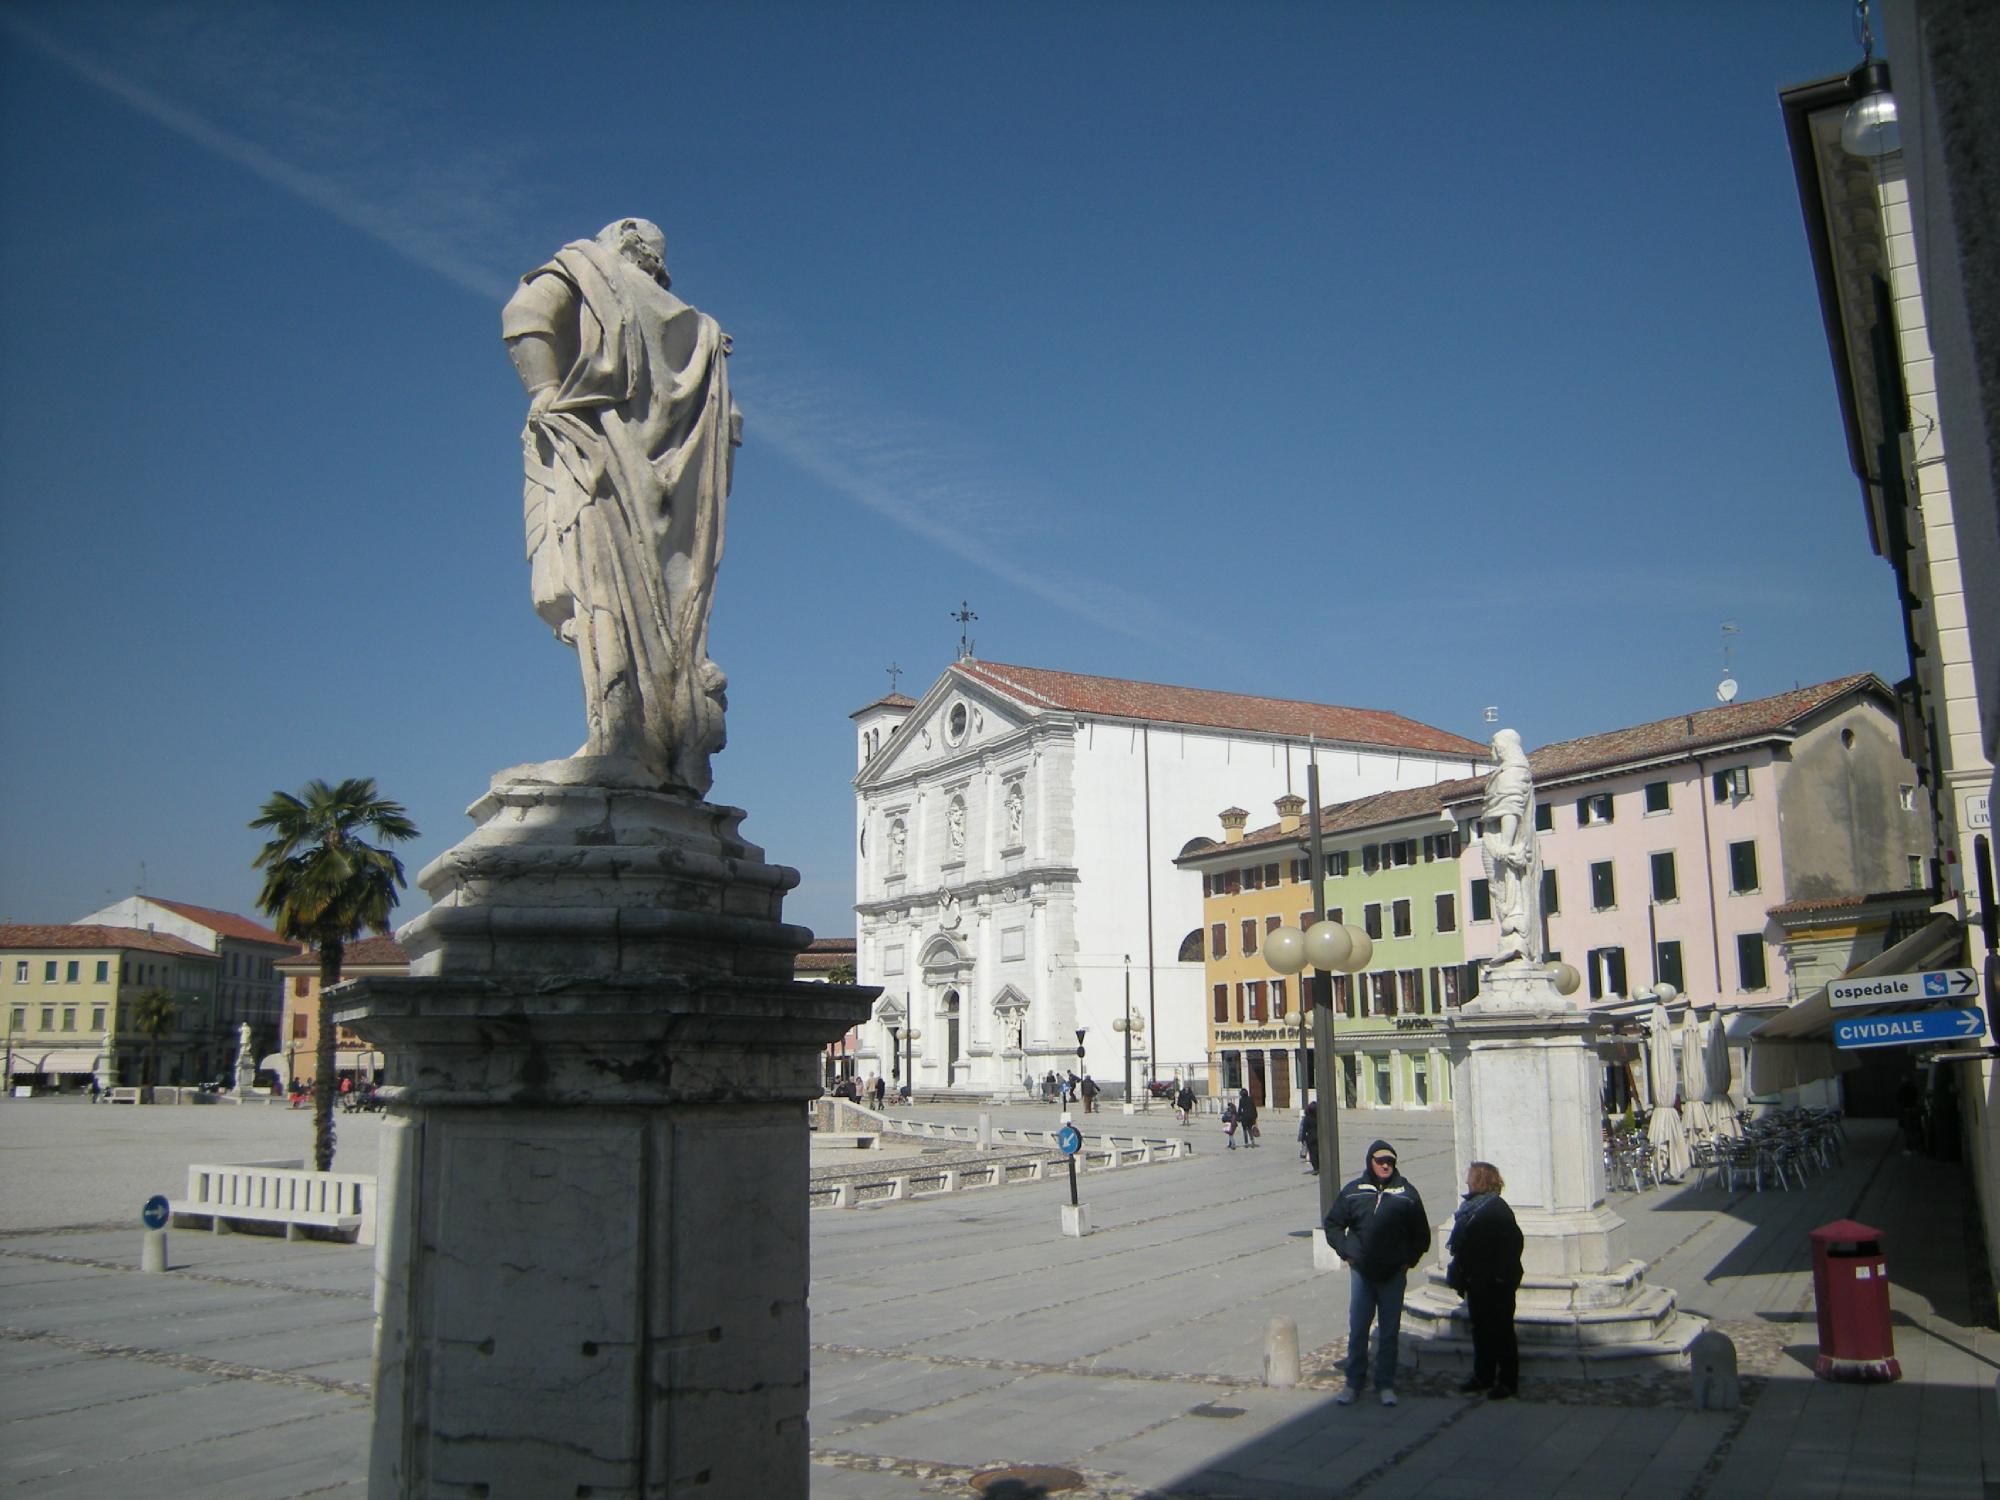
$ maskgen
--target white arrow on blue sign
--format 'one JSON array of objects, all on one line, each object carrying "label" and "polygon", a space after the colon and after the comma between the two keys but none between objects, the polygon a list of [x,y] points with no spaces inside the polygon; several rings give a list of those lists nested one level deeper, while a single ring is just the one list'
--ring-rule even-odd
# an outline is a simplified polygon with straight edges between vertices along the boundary
[{"label": "white arrow on blue sign", "polygon": [[1837,1048],[1849,1049],[1961,1040],[1983,1036],[1987,1032],[1984,1014],[1976,1008],[1904,1012],[1849,1019],[1836,1019],[1833,1024],[1833,1037]]},{"label": "white arrow on blue sign", "polygon": [[1829,983],[1827,990],[1830,1005],[1835,1008],[1930,1002],[1941,1000],[1968,1001],[1980,994],[1979,975],[1968,967],[1944,970],[1840,980]]}]

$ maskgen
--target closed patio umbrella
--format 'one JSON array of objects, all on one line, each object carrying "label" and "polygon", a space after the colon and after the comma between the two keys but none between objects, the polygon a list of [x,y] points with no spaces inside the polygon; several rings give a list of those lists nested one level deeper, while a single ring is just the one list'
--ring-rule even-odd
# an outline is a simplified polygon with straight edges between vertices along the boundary
[{"label": "closed patio umbrella", "polygon": [[1707,1099],[1715,1116],[1715,1128],[1720,1133],[1734,1136],[1740,1134],[1734,1102],[1730,1094],[1732,1071],[1724,1018],[1719,1012],[1705,1029],[1705,1038]]},{"label": "closed patio umbrella", "polygon": [[1648,1133],[1667,1175],[1677,1179],[1685,1176],[1692,1163],[1683,1122],[1672,1105],[1679,1091],[1678,1051],[1674,1044],[1670,1020],[1664,1004],[1656,1004],[1653,1009],[1649,1042],[1655,1097]]},{"label": "closed patio umbrella", "polygon": [[1712,1131],[1714,1127],[1714,1111],[1709,1102],[1705,1043],[1703,1026],[1690,1012],[1683,1023],[1680,1049],[1681,1085],[1686,1104],[1683,1114],[1683,1123],[1690,1131],[1699,1130]]}]

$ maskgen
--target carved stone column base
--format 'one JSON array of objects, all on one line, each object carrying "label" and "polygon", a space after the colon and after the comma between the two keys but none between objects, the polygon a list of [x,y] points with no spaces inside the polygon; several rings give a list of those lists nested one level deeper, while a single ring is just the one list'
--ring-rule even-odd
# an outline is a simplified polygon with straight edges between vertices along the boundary
[{"label": "carved stone column base", "polygon": [[412,960],[412,973],[717,973],[790,979],[793,956],[811,941],[810,931],[781,921],[782,896],[797,884],[797,871],[772,863],[738,831],[745,812],[654,789],[625,776],[620,763],[588,757],[510,767],[493,776],[489,792],[467,809],[477,826],[471,834],[424,869],[417,882],[434,904],[397,934]]},{"label": "carved stone column base", "polygon": [[[1457,1183],[1476,1159],[1492,1162],[1507,1181],[1505,1196],[1523,1232],[1525,1279],[1517,1298],[1516,1324],[1524,1367],[1546,1373],[1619,1373],[1638,1366],[1685,1366],[1687,1348],[1707,1324],[1677,1310],[1675,1292],[1645,1284],[1646,1264],[1626,1254],[1624,1221],[1606,1206],[1596,1020],[1557,991],[1551,967],[1516,962],[1486,970],[1480,996],[1445,1021],[1452,1062]],[[1407,1297],[1405,1317],[1420,1365],[1456,1368],[1470,1361],[1470,1335],[1461,1299],[1444,1283],[1449,1217],[1436,1228],[1436,1259]]]},{"label": "carved stone column base", "polygon": [[385,1054],[389,1111],[381,1159],[371,1497],[754,1496],[801,1500],[807,1495],[808,1100],[820,1094],[822,1048],[867,1016],[875,989],[791,982],[791,960],[811,935],[780,920],[782,895],[798,878],[737,836],[740,812],[619,782],[614,765],[572,761],[503,771],[472,811],[478,827],[420,877],[437,904],[403,929],[412,976],[355,980],[328,997],[336,1018]]}]

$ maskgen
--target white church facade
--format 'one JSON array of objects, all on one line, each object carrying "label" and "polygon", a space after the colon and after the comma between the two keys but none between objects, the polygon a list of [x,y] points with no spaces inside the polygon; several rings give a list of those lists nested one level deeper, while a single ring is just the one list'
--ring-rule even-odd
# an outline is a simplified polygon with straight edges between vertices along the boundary
[{"label": "white church facade", "polygon": [[1325,803],[1474,774],[1484,766],[1483,745],[1390,712],[1272,699],[964,659],[950,666],[918,701],[894,692],[856,712],[857,980],[884,988],[872,1021],[860,1030],[857,1073],[899,1083],[908,1068],[917,1091],[1014,1096],[1050,1071],[1090,1073],[1114,1099],[1122,1091],[1126,1036],[1114,1023],[1131,1018],[1133,1093],[1150,1077],[1203,1076],[1207,1061],[1199,883],[1173,866],[1192,829],[1211,825],[1219,807],[1259,807],[1304,791],[1307,761],[1316,759]]}]

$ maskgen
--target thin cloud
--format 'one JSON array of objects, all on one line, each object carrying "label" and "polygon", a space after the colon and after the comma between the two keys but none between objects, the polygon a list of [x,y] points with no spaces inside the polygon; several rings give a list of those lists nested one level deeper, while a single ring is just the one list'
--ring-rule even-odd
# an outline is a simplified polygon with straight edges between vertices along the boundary
[{"label": "thin cloud", "polygon": [[15,36],[150,119],[375,240],[415,264],[478,296],[506,297],[513,279],[472,257],[442,229],[426,221],[437,217],[434,209],[419,216],[407,207],[374,200],[331,177],[296,166],[262,145],[220,127],[135,80],[70,47],[13,12],[0,12],[0,24]]},{"label": "thin cloud", "polygon": [[[308,45],[341,50],[325,36],[299,41],[296,14],[254,5],[232,8],[226,25],[209,25],[200,12],[155,11],[128,68],[58,38],[14,11],[0,11],[0,27],[142,115],[384,246],[405,260],[484,300],[501,300],[515,279],[476,244],[512,240],[495,207],[517,198],[503,147],[441,161],[412,150],[394,92],[365,57],[300,55]],[[869,512],[1052,607],[1119,635],[1139,639],[1189,635],[1189,625],[1150,600],[1076,571],[1022,558],[1023,538],[1048,540],[1057,506],[989,478],[996,466],[961,441],[878,400],[863,405],[852,373],[769,365],[753,373],[738,365],[737,386],[755,415],[755,432],[796,466]],[[140,67],[182,83],[206,81],[216,98],[252,115],[255,128],[283,143],[276,149],[178,102],[133,74]],[[773,356],[797,341],[766,337],[758,345]],[[335,163],[317,171],[293,158],[327,157]]]}]

